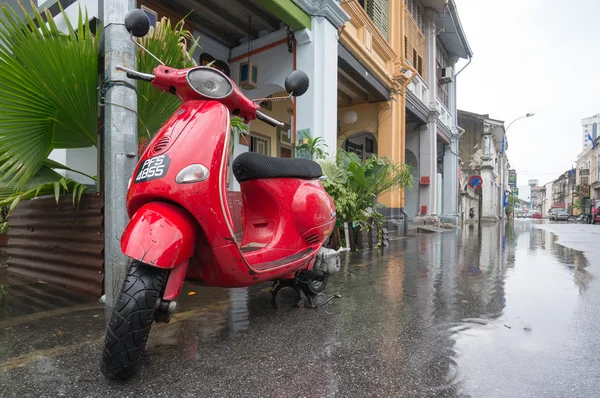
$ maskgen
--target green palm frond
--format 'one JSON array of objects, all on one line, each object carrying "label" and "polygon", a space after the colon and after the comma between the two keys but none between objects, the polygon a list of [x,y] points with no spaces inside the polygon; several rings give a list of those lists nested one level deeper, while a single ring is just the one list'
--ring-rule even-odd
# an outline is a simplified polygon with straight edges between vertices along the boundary
[{"label": "green palm frond", "polygon": [[0,16],[0,181],[14,183],[16,188],[21,188],[36,175],[52,150],[59,148],[82,148],[96,145],[97,133],[97,95],[98,47],[96,38],[90,33],[86,16],[80,11],[76,28],[72,25],[66,15],[62,13],[67,30],[63,32],[58,28],[51,14],[47,11],[43,18],[34,6],[33,16],[26,15],[25,19],[21,20],[15,10],[5,5]]},{"label": "green palm frond", "polygon": [[[72,193],[73,201],[73,205],[81,200],[81,196],[88,190],[85,185],[63,177],[52,169],[46,165],[42,165],[36,175],[20,188],[16,189],[14,183],[10,183],[0,189],[0,207],[9,206],[11,211],[16,207],[21,200],[32,199],[40,196],[53,195],[58,204],[59,196],[63,193]],[[62,166],[63,169],[70,170],[67,166]]]},{"label": "green palm frond", "polygon": [[[193,36],[189,31],[184,29],[184,19],[173,25],[169,19],[163,17],[159,23],[144,37],[140,39],[140,44],[170,67],[180,69],[194,66],[195,62],[192,57],[197,44]],[[140,139],[151,138],[176,110],[181,105],[181,101],[173,95],[159,91],[147,83],[138,83],[138,112],[139,118],[138,131]],[[137,70],[146,73],[151,73],[158,66],[158,62],[146,52],[138,48],[137,55]]]}]

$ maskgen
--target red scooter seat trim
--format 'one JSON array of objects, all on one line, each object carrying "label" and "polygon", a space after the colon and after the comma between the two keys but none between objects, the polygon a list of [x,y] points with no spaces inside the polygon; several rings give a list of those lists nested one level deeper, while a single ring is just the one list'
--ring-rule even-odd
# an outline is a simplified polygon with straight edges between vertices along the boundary
[{"label": "red scooter seat trim", "polygon": [[126,228],[121,239],[121,249],[126,256],[150,265],[165,269],[171,269],[181,264],[192,257],[194,252],[194,236],[197,236],[195,221],[187,211],[175,205],[162,202],[150,202],[141,207],[133,216]]}]

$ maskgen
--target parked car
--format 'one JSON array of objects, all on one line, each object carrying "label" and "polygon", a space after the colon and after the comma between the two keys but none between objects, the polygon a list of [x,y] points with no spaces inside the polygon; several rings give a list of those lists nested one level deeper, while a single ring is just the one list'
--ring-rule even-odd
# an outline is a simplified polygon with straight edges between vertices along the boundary
[{"label": "parked car", "polygon": [[542,214],[541,214],[537,212],[536,212],[531,215],[531,218],[536,219],[542,219]]},{"label": "parked car", "polygon": [[569,218],[569,212],[565,209],[554,209],[550,214],[550,220],[555,221],[567,221]]}]

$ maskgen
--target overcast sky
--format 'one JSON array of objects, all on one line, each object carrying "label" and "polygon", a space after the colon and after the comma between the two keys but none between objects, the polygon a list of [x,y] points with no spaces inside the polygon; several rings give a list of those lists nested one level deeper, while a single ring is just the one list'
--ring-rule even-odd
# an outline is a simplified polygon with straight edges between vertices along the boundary
[{"label": "overcast sky", "polygon": [[518,173],[518,185],[526,185],[528,179],[539,179],[541,184],[545,184],[571,168],[582,149],[581,119],[600,112],[600,0],[572,0],[568,2],[556,0],[456,0],[460,18],[474,54],[473,62],[457,78],[458,102],[459,109],[482,114],[505,121],[506,125],[516,118],[530,112],[537,116],[517,121],[507,132],[509,145],[508,156],[512,166]]}]

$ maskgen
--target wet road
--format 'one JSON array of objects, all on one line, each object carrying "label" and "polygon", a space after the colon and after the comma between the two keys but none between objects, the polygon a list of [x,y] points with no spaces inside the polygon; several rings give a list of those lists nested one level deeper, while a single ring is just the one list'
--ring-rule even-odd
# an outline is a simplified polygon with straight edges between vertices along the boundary
[{"label": "wet road", "polygon": [[567,224],[540,225],[540,221],[516,220],[514,226],[503,233],[493,225],[399,239],[382,253],[370,252],[345,255],[341,272],[331,278],[327,293],[343,295],[320,309],[290,309],[292,295],[280,296],[276,306],[271,305],[267,285],[246,289],[206,289],[187,284],[181,310],[169,325],[154,325],[146,354],[139,376],[125,384],[112,384],[102,380],[98,365],[103,334],[104,310],[94,303],[0,320],[0,394],[4,397],[53,396],[207,396],[304,397],[347,396],[452,397],[591,397],[600,395],[600,261],[599,226]]}]

